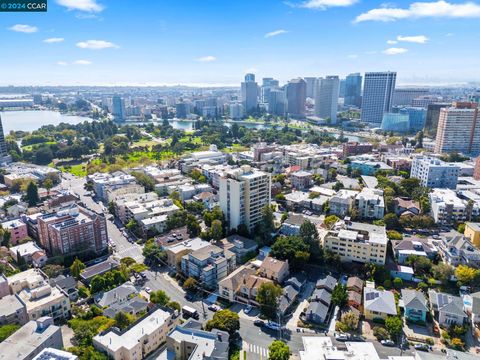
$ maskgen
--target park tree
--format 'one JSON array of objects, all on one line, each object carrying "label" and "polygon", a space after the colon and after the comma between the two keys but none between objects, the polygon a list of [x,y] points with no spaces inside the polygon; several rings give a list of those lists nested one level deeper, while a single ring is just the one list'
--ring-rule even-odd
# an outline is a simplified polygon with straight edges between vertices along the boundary
[{"label": "park tree", "polygon": [[282,293],[282,287],[270,282],[266,282],[261,284],[258,290],[256,299],[260,306],[260,310],[263,315],[270,319],[274,319],[276,316],[278,305],[279,298]]},{"label": "park tree", "polygon": [[70,267],[70,271],[73,277],[78,280],[82,271],[86,268],[85,264],[77,258],[75,258],[75,259],[71,266]]},{"label": "park tree", "polygon": [[198,222],[194,215],[190,214],[188,214],[186,220],[187,231],[190,237],[198,237],[201,232],[201,227]]},{"label": "park tree", "polygon": [[165,261],[167,257],[167,256],[166,252],[162,250],[160,246],[156,243],[154,239],[153,238],[148,240],[145,244],[142,252],[144,257],[150,261],[156,263],[160,262],[161,263]]},{"label": "park tree", "polygon": [[387,230],[397,230],[401,229],[401,226],[398,218],[396,214],[392,213],[389,213],[384,216],[383,220],[385,224]]},{"label": "park tree", "polygon": [[256,227],[255,231],[257,242],[261,244],[270,245],[272,242],[272,234],[275,230],[274,220],[274,216],[273,211],[269,204],[268,204],[263,207],[261,211],[262,215],[262,219]]},{"label": "park tree", "polygon": [[214,314],[213,318],[206,323],[205,327],[207,331],[211,331],[213,328],[228,332],[231,336],[240,329],[240,323],[238,314],[227,309],[218,311]]},{"label": "park tree", "polygon": [[432,266],[431,271],[434,278],[441,281],[444,285],[447,284],[454,272],[453,268],[448,264],[444,263],[440,263]]},{"label": "park tree", "polygon": [[308,245],[303,241],[301,237],[297,236],[280,236],[272,246],[272,255],[276,258],[282,260],[286,260],[290,263],[293,268],[297,269],[302,266],[305,262],[309,260],[309,253],[310,249]]},{"label": "park tree", "polygon": [[276,340],[272,342],[272,343],[269,347],[269,351],[268,360],[288,360],[290,357],[290,350],[287,344],[280,340]]},{"label": "park tree", "polygon": [[40,200],[38,193],[38,189],[37,185],[33,182],[30,182],[27,187],[27,192],[26,196],[27,200],[29,206],[35,206]]}]

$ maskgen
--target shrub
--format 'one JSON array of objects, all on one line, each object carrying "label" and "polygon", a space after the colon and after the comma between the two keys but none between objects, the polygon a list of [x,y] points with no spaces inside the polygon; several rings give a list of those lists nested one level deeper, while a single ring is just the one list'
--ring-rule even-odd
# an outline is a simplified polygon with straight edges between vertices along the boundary
[{"label": "shrub", "polygon": [[434,340],[431,338],[427,338],[426,341],[427,344],[430,345],[434,345]]},{"label": "shrub", "polygon": [[388,339],[389,337],[388,331],[385,328],[377,326],[373,328],[373,333],[374,335],[379,341],[382,340]]}]

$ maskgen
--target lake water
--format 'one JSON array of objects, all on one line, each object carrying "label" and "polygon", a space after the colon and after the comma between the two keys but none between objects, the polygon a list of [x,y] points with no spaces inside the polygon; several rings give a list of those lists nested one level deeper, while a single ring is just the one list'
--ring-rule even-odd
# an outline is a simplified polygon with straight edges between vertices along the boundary
[{"label": "lake water", "polygon": [[41,111],[10,111],[0,112],[1,115],[4,133],[7,134],[12,130],[17,131],[31,131],[39,129],[42,125],[57,125],[61,123],[77,124],[86,121],[91,121],[91,118],[64,114],[54,111],[43,110]]},{"label": "lake water", "polygon": [[[43,110],[41,111],[10,111],[0,112],[2,120],[4,133],[7,134],[12,130],[31,131],[39,129],[42,125],[57,125],[61,123],[77,124],[86,121],[91,121],[93,119],[86,117],[62,114],[55,111]],[[192,130],[194,122],[190,121],[176,120],[169,120],[169,122],[175,129],[187,131]],[[243,122],[238,124],[247,128],[260,129],[270,128],[270,124],[259,124]],[[361,141],[360,137],[349,135],[344,135],[351,141]],[[140,124],[142,123],[127,122],[125,124]],[[225,125],[230,127],[232,123],[225,123]],[[332,134],[336,137],[339,135]],[[157,123],[161,124],[161,121]]]}]

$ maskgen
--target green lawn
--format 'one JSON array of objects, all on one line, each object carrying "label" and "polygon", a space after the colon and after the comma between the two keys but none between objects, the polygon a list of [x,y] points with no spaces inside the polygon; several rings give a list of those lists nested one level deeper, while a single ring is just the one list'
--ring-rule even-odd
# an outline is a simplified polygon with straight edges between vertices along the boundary
[{"label": "green lawn", "polygon": [[178,141],[185,143],[191,143],[197,145],[203,145],[203,141],[202,141],[201,137],[197,136],[184,136]]},{"label": "green lawn", "polygon": [[59,166],[58,169],[63,172],[67,172],[79,177],[85,177],[87,174],[86,165],[83,163],[75,165]]},{"label": "green lawn", "polygon": [[22,150],[27,151],[32,151],[34,146],[49,145],[54,145],[58,143],[54,141],[49,141],[47,142],[41,143],[29,145],[22,146]]}]

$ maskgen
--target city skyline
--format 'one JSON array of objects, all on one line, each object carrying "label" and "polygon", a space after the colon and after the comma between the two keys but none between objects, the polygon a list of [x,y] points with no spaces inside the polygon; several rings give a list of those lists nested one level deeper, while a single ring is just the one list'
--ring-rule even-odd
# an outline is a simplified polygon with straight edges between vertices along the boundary
[{"label": "city skyline", "polygon": [[106,0],[50,0],[48,13],[4,13],[0,19],[3,55],[0,59],[0,66],[7,70],[0,85],[141,85],[238,86],[246,72],[255,73],[257,78],[272,77],[283,83],[298,77],[337,75],[343,78],[350,73],[376,71],[397,71],[399,85],[445,85],[480,81],[479,71],[475,63],[479,51],[470,45],[477,35],[471,28],[480,16],[480,3],[464,1],[400,1],[395,4],[384,4],[380,1],[330,0],[311,0],[284,2],[277,0],[231,2],[219,1],[200,3],[195,1],[142,3],[126,0],[120,3]]}]

